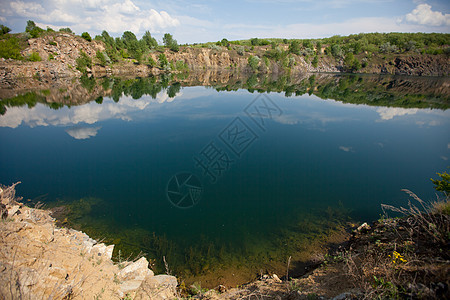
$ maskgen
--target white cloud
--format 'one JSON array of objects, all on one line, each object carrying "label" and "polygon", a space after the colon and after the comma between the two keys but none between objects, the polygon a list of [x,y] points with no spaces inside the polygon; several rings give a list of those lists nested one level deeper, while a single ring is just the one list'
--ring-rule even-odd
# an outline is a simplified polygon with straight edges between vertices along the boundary
[{"label": "white cloud", "polygon": [[415,108],[413,109],[398,108],[390,107],[380,107],[375,110],[378,112],[382,120],[390,120],[397,116],[411,115],[415,114],[420,110]]},{"label": "white cloud", "polygon": [[167,102],[171,102],[176,98],[169,98],[166,91],[161,91],[156,98],[150,100],[146,97],[136,100],[129,97],[122,97],[118,103],[112,101],[104,102],[102,105],[92,102],[79,106],[57,110],[52,110],[41,104],[39,104],[30,109],[27,107],[13,107],[7,108],[7,112],[0,119],[0,127],[6,127],[15,128],[23,124],[31,127],[42,126],[71,126],[79,124],[94,124],[101,121],[113,119],[132,120],[133,116],[136,112],[142,111],[146,109],[153,109],[152,104]]},{"label": "white cloud", "polygon": [[35,17],[41,14],[45,16],[45,10],[42,6],[41,4],[32,2],[30,3],[26,3],[22,1],[21,1],[10,2],[10,6],[13,12],[14,13],[21,16],[30,17]]},{"label": "white cloud", "polygon": [[67,133],[71,136],[76,139],[87,139],[91,137],[93,137],[97,135],[98,131],[101,127],[80,127],[76,128],[71,128],[66,130]]},{"label": "white cloud", "polygon": [[24,17],[32,19],[37,23],[50,23],[49,27],[69,27],[78,33],[86,30],[95,31],[91,33],[100,33],[103,29],[113,33],[120,33],[129,30],[138,35],[148,29],[153,33],[157,33],[166,28],[180,26],[180,21],[166,12],[153,9],[142,9],[131,0],[54,0],[46,2],[26,2],[20,0],[9,2],[8,14],[13,16]]},{"label": "white cloud", "polygon": [[431,6],[427,4],[419,4],[412,12],[407,14],[404,20],[409,23],[416,24],[432,26],[450,26],[450,14],[444,14],[438,11],[432,11]]},{"label": "white cloud", "polygon": [[441,159],[445,161],[449,160],[448,159],[448,157],[444,156],[440,156]]},{"label": "white cloud", "polygon": [[339,149],[345,152],[355,152],[352,147],[348,146],[350,147],[344,146],[339,146]]}]

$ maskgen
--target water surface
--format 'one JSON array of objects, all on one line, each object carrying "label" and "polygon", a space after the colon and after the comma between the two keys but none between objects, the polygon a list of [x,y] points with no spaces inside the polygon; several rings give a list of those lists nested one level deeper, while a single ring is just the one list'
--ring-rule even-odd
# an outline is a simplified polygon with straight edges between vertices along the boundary
[{"label": "water surface", "polygon": [[[0,135],[2,142],[0,153],[0,182],[7,184],[22,180],[17,192],[27,198],[72,205],[72,213],[68,217],[83,230],[114,243],[125,253],[143,251],[156,262],[155,268],[162,269],[162,255],[168,259],[175,273],[194,277],[220,268],[252,266],[254,272],[278,267],[315,237],[326,234],[334,226],[352,216],[353,220],[368,221],[377,219],[381,213],[380,204],[405,205],[408,196],[401,189],[410,189],[428,202],[436,197],[430,178],[437,172],[445,171],[450,157],[450,118],[447,93],[436,92],[431,96],[418,93],[374,94],[373,90],[363,95],[360,90],[347,90],[356,80],[343,77],[346,87],[332,92],[325,90],[343,86],[337,79],[311,87],[316,79],[307,78],[308,87],[302,86],[281,93],[267,92],[257,85],[249,90],[249,78],[244,80],[246,89],[223,84],[215,89],[202,86],[188,86],[178,83],[157,85],[136,78],[141,88],[123,89],[127,81],[121,81],[122,89],[116,91],[109,80],[105,86],[113,91],[79,105],[52,105],[39,100],[29,107],[13,105],[4,99],[7,110],[0,118]],[[189,174],[198,179],[192,188],[183,188],[179,193],[193,197],[195,205],[180,204],[181,208],[169,201],[168,192],[175,190],[170,181],[175,174]],[[364,105],[344,102],[360,103],[364,97],[368,99]],[[332,95],[340,101],[329,99],[325,95]],[[397,103],[391,107],[385,103]]]}]

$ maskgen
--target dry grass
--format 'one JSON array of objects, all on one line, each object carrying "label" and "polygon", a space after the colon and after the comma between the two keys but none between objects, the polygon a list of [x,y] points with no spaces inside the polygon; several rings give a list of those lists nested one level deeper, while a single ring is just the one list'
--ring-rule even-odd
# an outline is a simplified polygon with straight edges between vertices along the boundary
[{"label": "dry grass", "polygon": [[[430,299],[440,299],[448,296],[450,272],[449,261],[449,237],[450,231],[449,200],[447,196],[433,203],[427,204],[409,190],[403,190],[411,197],[406,208],[402,207],[398,208],[388,205],[381,205],[386,217],[379,220],[369,232],[361,235],[354,249],[350,249],[345,255],[346,273],[359,289],[365,292],[365,299],[398,299],[407,298]],[[387,210],[402,214],[403,218],[388,218]]]}]

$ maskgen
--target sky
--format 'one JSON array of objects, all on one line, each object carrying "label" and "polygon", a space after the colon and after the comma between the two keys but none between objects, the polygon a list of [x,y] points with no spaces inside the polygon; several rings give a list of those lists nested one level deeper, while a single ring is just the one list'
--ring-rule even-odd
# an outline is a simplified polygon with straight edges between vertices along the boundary
[{"label": "sky", "polygon": [[265,38],[319,38],[368,32],[437,32],[450,33],[450,0],[268,0],[245,0],[241,1],[197,0],[190,1],[180,0],[55,0],[40,1],[35,0],[0,0],[0,23],[11,28],[13,32],[24,32],[27,20],[33,20],[39,26],[45,29],[49,26],[54,29],[68,27],[78,34],[87,31],[93,36],[105,30],[113,36],[121,36],[124,31],[133,31],[139,38],[148,29],[160,42],[164,33],[171,33],[180,44],[188,43],[218,41],[224,38],[231,40],[247,39],[252,37]]}]

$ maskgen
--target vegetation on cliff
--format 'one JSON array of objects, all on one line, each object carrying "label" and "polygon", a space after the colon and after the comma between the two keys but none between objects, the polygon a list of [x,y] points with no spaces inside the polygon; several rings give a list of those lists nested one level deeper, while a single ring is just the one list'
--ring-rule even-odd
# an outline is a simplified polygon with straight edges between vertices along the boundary
[{"label": "vegetation on cliff", "polygon": [[[191,56],[199,55],[194,49],[209,49],[212,53],[211,58],[223,59],[222,53],[227,53],[228,57],[227,64],[218,63],[222,68],[243,69],[249,72],[289,72],[293,70],[329,72],[395,73],[421,75],[448,75],[448,57],[450,53],[450,34],[430,33],[364,33],[345,36],[336,36],[320,39],[280,39],[276,38],[266,39],[253,38],[248,40],[229,41],[225,38],[220,41],[180,46],[171,34],[166,33],[159,44],[148,30],[139,40],[132,31],[125,31],[121,37],[112,38],[106,30],[93,38],[88,32],[83,32],[80,37],[90,43],[98,42],[102,49],[95,51],[90,56],[95,64],[103,66],[114,65],[124,61],[130,61],[137,64],[160,68],[165,71],[176,71],[175,65],[179,60],[186,65],[203,64],[203,61],[189,61]],[[35,60],[36,56],[32,57],[30,53],[25,51],[30,38],[43,38],[58,34],[52,28],[41,29],[32,21],[28,21],[25,33],[10,34],[8,28],[2,25],[0,40],[0,57],[18,60]],[[432,70],[410,71],[420,65],[428,65],[429,61],[422,61],[417,57],[441,57]],[[165,54],[169,64],[165,64],[160,59],[159,54]],[[60,33],[73,34],[69,28],[60,29]],[[53,53],[47,60],[53,60],[57,54]],[[414,56],[412,60],[407,59]]]}]

